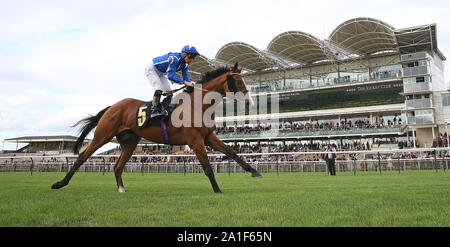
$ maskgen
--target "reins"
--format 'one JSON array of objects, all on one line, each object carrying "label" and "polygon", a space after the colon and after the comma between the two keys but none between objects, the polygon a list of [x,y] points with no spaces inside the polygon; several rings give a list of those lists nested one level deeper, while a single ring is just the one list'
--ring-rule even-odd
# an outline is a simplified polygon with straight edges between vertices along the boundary
[{"label": "reins", "polygon": [[[187,88],[186,84],[185,86],[181,87],[180,88],[169,91],[165,91],[163,94],[163,96],[167,96],[168,95],[173,94],[183,89]],[[232,72],[231,71],[229,75],[238,75],[242,77],[244,76],[240,73]],[[208,92],[208,90],[201,88],[195,87],[195,86],[192,88],[200,90],[204,92]],[[244,94],[248,92],[248,90],[246,90],[243,92]]]},{"label": "reins", "polygon": [[[186,84],[185,86],[181,87],[180,88],[169,91],[165,91],[163,94],[164,96],[168,95],[173,94],[183,89],[187,88]],[[195,87],[195,86],[192,88],[200,90],[204,92],[208,92],[208,90],[201,88]]]}]

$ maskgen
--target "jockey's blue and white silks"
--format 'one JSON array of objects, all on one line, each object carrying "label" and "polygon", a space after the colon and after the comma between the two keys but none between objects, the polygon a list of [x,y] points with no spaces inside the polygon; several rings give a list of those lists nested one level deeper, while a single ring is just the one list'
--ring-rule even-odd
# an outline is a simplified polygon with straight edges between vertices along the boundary
[{"label": "jockey's blue and white silks", "polygon": [[[167,76],[170,81],[180,84],[184,84],[184,81],[190,82],[188,74],[188,65],[183,61],[181,53],[169,53],[162,56],[156,57],[152,59],[153,65],[158,71],[162,73],[167,73]],[[181,71],[183,79],[180,79],[176,74],[177,71]]]}]

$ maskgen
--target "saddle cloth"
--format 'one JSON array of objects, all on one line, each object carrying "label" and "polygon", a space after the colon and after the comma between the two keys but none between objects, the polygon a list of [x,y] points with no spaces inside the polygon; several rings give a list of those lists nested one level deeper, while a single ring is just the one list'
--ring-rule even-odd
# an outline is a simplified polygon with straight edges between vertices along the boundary
[{"label": "saddle cloth", "polygon": [[[150,102],[145,102],[141,104],[138,108],[136,115],[136,124],[138,129],[141,129],[149,127],[161,127],[162,123],[161,119],[162,120],[164,120],[164,123],[167,124],[168,117],[160,117],[153,119],[150,118],[151,114],[152,101],[148,101]],[[172,112],[174,107],[170,104],[170,102],[168,98],[164,98],[164,99],[161,103],[161,107],[165,109],[166,109],[169,114]]]},{"label": "saddle cloth", "polygon": [[154,119],[150,118],[151,114],[152,101],[148,102],[145,102],[139,106],[136,115],[136,120],[137,128],[140,129],[153,126],[156,127],[161,127],[162,133],[166,144],[170,144],[167,127],[167,122],[169,117],[175,106],[170,104],[170,98],[165,98],[161,104],[161,109],[166,109],[168,113],[168,117],[159,117]]}]

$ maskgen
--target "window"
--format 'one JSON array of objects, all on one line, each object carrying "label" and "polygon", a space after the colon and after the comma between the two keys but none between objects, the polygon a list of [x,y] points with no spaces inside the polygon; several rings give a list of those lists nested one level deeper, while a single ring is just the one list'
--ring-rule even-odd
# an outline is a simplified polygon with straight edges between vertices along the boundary
[{"label": "window", "polygon": [[428,54],[424,52],[422,53],[410,54],[402,55],[401,58],[402,61],[415,60],[421,59],[425,59],[429,56],[426,55]]},{"label": "window", "polygon": [[434,113],[433,112],[432,110],[417,110],[413,113],[415,113],[415,116],[430,116]]},{"label": "window", "polygon": [[450,106],[450,94],[442,94],[442,102],[443,106]]},{"label": "window", "polygon": [[421,61],[418,61],[412,62],[405,64],[403,64],[402,68],[410,68],[414,67],[425,66],[429,65],[429,62],[425,60]]}]

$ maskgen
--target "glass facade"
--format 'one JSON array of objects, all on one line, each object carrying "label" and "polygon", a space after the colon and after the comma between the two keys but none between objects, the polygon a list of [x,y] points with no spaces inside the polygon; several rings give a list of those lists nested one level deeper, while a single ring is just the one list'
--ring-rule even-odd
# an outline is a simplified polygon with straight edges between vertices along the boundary
[{"label": "glass facade", "polygon": [[429,61],[414,61],[416,62],[412,62],[404,64],[403,65],[403,75],[406,77],[421,75],[425,75],[430,74],[430,65]]},{"label": "glass facade", "polygon": [[309,110],[315,110],[341,108],[368,106],[387,104],[404,103],[404,97],[400,94],[403,90],[403,83],[400,81],[393,82],[377,83],[364,85],[333,88],[327,88],[309,91],[302,91],[284,94],[280,92],[280,97],[279,108],[280,112],[285,112]]},{"label": "glass facade", "polygon": [[344,71],[338,71],[321,74],[317,74],[309,76],[305,75],[297,77],[284,78],[257,81],[259,80],[247,83],[248,90],[254,93],[280,91],[297,89],[314,88],[327,86],[340,85],[365,82],[372,82],[381,80],[401,78],[402,76],[402,64],[394,64],[390,65],[374,67],[370,69],[370,74],[368,68],[346,70]]},{"label": "glass facade", "polygon": [[[356,85],[344,87],[326,88],[321,89],[279,93],[279,112],[291,112],[313,110],[318,110],[340,108],[344,108],[392,104],[404,103],[406,98],[400,94],[403,92],[403,81],[399,81],[384,82],[361,85]],[[258,106],[260,97],[266,97],[267,103],[267,113],[271,113],[271,97],[255,95],[254,100]],[[224,102],[224,113],[228,115]],[[235,115],[237,110],[236,103],[235,104]]]},{"label": "glass facade", "polygon": [[373,68],[369,78],[372,80],[378,80],[394,78],[398,78],[402,76],[402,67],[399,63],[394,65],[382,66]]},{"label": "glass facade", "polygon": [[406,100],[405,102],[406,108],[428,108],[432,107],[432,102],[428,95],[413,95],[415,96],[408,95],[407,97],[406,95]]},{"label": "glass facade", "polygon": [[418,93],[432,90],[431,80],[431,76],[421,76],[417,77],[413,77],[405,78],[403,79],[404,85],[404,93]]},{"label": "glass facade", "polygon": [[423,82],[421,83],[417,83],[405,84],[404,87],[404,93],[416,93],[420,92],[431,91],[432,89],[431,83],[427,82]]},{"label": "glass facade", "polygon": [[430,110],[416,110],[412,112],[407,113],[407,118],[408,124],[430,124],[434,123],[433,110],[429,109]]},{"label": "glass facade", "polygon": [[364,82],[369,81],[369,74],[367,69],[357,69],[353,70],[340,72],[340,78],[338,79],[338,83],[347,83]]},{"label": "glass facade", "polygon": [[429,76],[423,76],[421,77],[416,77],[404,78],[403,81],[406,85],[407,84],[421,83],[426,82],[431,82],[431,77]]},{"label": "glass facade", "polygon": [[434,124],[434,115],[432,107],[433,107],[432,94],[430,93],[433,89],[431,73],[430,56],[425,52],[416,53],[401,55],[402,66],[403,70],[404,93],[406,94],[405,107],[408,112],[406,112],[407,122],[409,125]]}]

